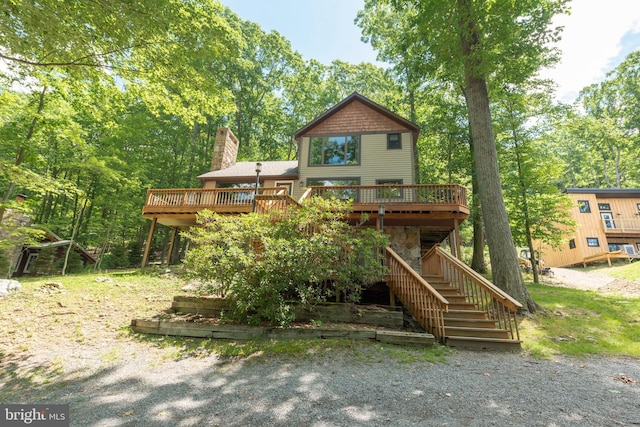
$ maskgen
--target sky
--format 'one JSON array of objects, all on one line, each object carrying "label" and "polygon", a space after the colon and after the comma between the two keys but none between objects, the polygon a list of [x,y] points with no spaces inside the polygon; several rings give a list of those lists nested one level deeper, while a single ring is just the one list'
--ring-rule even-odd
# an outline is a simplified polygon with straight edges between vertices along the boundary
[{"label": "sky", "polygon": [[[562,40],[558,46],[562,52],[562,60],[554,69],[544,70],[541,76],[554,80],[557,84],[556,99],[565,102],[573,102],[579,91],[588,85],[602,81],[608,72],[615,68],[630,52],[640,49],[640,0],[573,0],[571,5],[572,15],[556,17],[555,24],[564,26]],[[363,8],[364,0],[221,0],[223,4],[229,7],[244,20],[256,22],[266,31],[275,30],[291,42],[292,48],[300,53],[305,60],[314,59],[326,64],[338,59],[352,63],[369,62],[376,63],[376,55],[371,46],[362,42],[360,28],[353,23],[358,10]]]}]

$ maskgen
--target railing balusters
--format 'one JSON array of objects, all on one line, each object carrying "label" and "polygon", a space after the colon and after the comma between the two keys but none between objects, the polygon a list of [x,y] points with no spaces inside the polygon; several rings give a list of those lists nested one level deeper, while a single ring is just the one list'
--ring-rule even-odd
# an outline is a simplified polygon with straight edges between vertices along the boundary
[{"label": "railing balusters", "polygon": [[493,320],[499,328],[507,331],[512,339],[520,340],[519,335],[516,312],[522,305],[460,261],[437,246],[424,255],[423,266],[434,266],[429,258],[436,257],[439,261],[439,267],[444,279],[460,289],[467,297],[467,302],[474,304],[478,309],[486,312],[489,319]]}]

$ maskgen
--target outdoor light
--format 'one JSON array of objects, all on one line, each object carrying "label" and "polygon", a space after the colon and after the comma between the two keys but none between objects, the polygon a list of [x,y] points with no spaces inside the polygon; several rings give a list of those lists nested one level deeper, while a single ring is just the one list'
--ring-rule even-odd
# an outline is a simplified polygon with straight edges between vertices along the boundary
[{"label": "outdoor light", "polygon": [[378,212],[378,213],[380,220],[380,228],[383,233],[384,231],[384,221],[385,209],[384,205],[379,205]]},{"label": "outdoor light", "polygon": [[252,211],[255,212],[256,210],[256,197],[258,193],[259,183],[259,177],[260,173],[262,170],[262,164],[258,162],[256,165],[255,169],[256,173],[256,178],[254,195],[253,202],[253,207]]}]

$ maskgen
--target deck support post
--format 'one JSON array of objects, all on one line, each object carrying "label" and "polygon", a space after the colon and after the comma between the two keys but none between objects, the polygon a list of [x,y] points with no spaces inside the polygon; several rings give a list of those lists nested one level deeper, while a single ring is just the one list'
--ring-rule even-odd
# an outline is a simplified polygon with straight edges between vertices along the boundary
[{"label": "deck support post", "polygon": [[459,224],[459,220],[456,218],[454,218],[454,230],[453,230],[455,245],[455,249],[456,253],[454,255],[459,259],[461,259],[461,245],[460,241]]},{"label": "deck support post", "polygon": [[149,255],[153,238],[157,224],[157,217],[153,217],[152,223],[150,229],[147,241],[145,247],[145,249],[141,266],[141,268],[147,267]]},{"label": "deck support post", "polygon": [[389,287],[390,306],[392,307],[396,307],[396,297],[393,291]]},{"label": "deck support post", "polygon": [[166,264],[171,266],[172,261],[173,253],[178,233],[178,227],[173,227],[171,239],[169,249],[167,256]]}]

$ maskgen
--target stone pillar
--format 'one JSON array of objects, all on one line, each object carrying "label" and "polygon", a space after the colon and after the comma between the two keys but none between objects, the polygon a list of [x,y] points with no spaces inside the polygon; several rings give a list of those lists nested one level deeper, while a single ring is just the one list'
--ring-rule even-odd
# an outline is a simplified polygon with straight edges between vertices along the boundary
[{"label": "stone pillar", "polygon": [[417,272],[421,275],[421,254],[420,231],[419,227],[403,226],[393,226],[389,227],[385,227],[385,232],[389,237],[389,242],[392,249]]},{"label": "stone pillar", "polygon": [[216,133],[216,137],[214,147],[211,165],[211,171],[223,169],[233,166],[236,162],[239,142],[235,136],[229,128],[219,128]]}]

